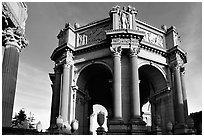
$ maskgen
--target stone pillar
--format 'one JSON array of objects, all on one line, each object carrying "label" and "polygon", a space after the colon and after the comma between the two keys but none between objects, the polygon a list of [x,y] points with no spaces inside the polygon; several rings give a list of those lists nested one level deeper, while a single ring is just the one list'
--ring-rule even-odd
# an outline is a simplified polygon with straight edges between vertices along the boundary
[{"label": "stone pillar", "polygon": [[50,124],[51,128],[56,127],[56,120],[59,115],[59,111],[60,99],[60,94],[61,78],[61,66],[56,66],[54,69],[55,73],[55,77],[54,88],[52,96],[52,100],[51,113],[51,122]]},{"label": "stone pillar", "polygon": [[113,53],[114,70],[113,75],[113,95],[114,99],[113,97],[114,104],[113,102],[114,108],[113,118],[117,120],[121,120],[122,118],[122,105],[121,88],[121,54],[122,50],[121,47],[117,47],[113,48],[111,46],[111,50]]},{"label": "stone pillar", "polygon": [[13,111],[13,107],[15,95],[16,86],[18,69],[19,57],[19,52],[21,52],[21,49],[28,45],[28,43],[25,38],[21,30],[14,28],[8,28],[4,30],[2,36],[2,46],[4,46],[5,47],[3,59],[2,68],[2,127],[10,127],[11,125],[12,115]]},{"label": "stone pillar", "polygon": [[185,67],[182,67],[180,71],[181,71],[181,79],[182,91],[183,99],[184,109],[185,121],[185,123],[188,117],[188,112],[187,97],[185,83],[185,76],[184,78],[185,72]]},{"label": "stone pillar", "polygon": [[131,106],[132,112],[132,117],[133,121],[134,119],[138,119],[140,116],[140,101],[139,84],[139,78],[138,71],[137,56],[139,51],[139,47],[131,47],[130,50],[130,56],[131,72],[131,96],[132,108]]},{"label": "stone pillar", "polygon": [[119,29],[119,17],[120,19],[119,15],[120,11],[120,6],[115,6],[117,7],[113,7],[109,14],[110,14],[111,17],[113,21],[113,29]]},{"label": "stone pillar", "polygon": [[136,17],[137,13],[136,9],[133,7],[131,11],[132,17],[132,28],[130,28],[136,30],[137,25],[136,21]]},{"label": "stone pillar", "polygon": [[175,66],[174,71],[174,75],[175,91],[176,103],[175,107],[176,105],[175,109],[176,113],[175,117],[176,115],[175,119],[177,123],[177,124],[182,125],[184,124],[184,109],[183,102],[182,87],[181,83],[180,70],[180,66],[176,65],[178,66]]},{"label": "stone pillar", "polygon": [[70,71],[71,63],[70,65],[67,61],[63,66],[63,73],[62,86],[61,101],[61,115],[63,119],[64,122],[68,121],[68,117],[69,111],[68,113],[69,105],[69,98],[70,82]]}]

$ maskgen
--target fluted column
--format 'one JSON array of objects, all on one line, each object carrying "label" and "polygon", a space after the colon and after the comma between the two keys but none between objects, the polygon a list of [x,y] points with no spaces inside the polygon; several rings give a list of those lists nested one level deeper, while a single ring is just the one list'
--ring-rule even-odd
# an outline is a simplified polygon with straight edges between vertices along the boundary
[{"label": "fluted column", "polygon": [[182,88],[181,83],[180,70],[180,66],[176,65],[174,69],[174,74],[175,90],[176,92],[175,93],[176,97],[175,95],[176,99],[176,106],[175,104],[176,108],[175,106],[176,115],[175,119],[178,124],[184,124],[184,110],[183,101]]},{"label": "fluted column", "polygon": [[55,73],[55,77],[54,88],[52,96],[52,100],[51,113],[51,127],[54,127],[56,124],[56,120],[59,115],[60,98],[60,94],[61,78],[61,66],[56,66],[54,69]]},{"label": "fluted column", "polygon": [[187,97],[185,83],[185,67],[182,67],[180,71],[181,71],[181,77],[182,91],[183,99],[184,109],[185,121],[185,123],[188,117],[188,112]]},{"label": "fluted column", "polygon": [[139,118],[140,116],[140,100],[139,83],[138,66],[137,58],[138,58],[137,56],[139,52],[139,47],[131,47],[130,50],[130,56],[131,72],[131,96],[132,108],[131,106],[132,112],[132,118],[133,120]]},{"label": "fluted column", "polygon": [[3,59],[2,68],[2,127],[10,127],[12,118],[13,108],[14,101],[15,95],[16,86],[18,69],[19,59],[19,53],[22,49],[23,48],[28,45],[28,43],[25,38],[25,37],[22,32],[22,31],[16,28],[8,28],[4,30],[2,36],[2,46],[4,46],[5,47]]},{"label": "fluted column", "polygon": [[113,118],[117,120],[117,119],[120,120],[122,119],[122,105],[121,88],[121,54],[122,50],[121,47],[117,47],[113,48],[111,46],[111,50],[113,54],[114,69],[113,72],[113,98],[114,96],[113,101],[114,109]]},{"label": "fluted column", "polygon": [[63,119],[63,121],[68,121],[68,115],[69,111],[68,113],[69,105],[69,98],[70,82],[70,70],[71,64],[70,64],[66,62],[63,66],[63,73],[62,86],[61,101],[61,115]]}]

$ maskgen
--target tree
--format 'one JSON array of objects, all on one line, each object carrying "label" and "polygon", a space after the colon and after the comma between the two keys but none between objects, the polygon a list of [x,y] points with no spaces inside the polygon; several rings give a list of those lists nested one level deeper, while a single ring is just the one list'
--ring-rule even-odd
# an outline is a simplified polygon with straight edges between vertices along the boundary
[{"label": "tree", "polygon": [[30,115],[28,118],[29,128],[31,129],[35,129],[35,124],[33,122],[35,121],[34,116],[34,115],[33,113],[32,115],[30,111]]},{"label": "tree", "polygon": [[15,114],[14,118],[13,118],[11,127],[18,128],[23,128],[24,125],[22,124],[26,124],[25,123],[27,119],[25,118],[27,117],[25,113],[25,110],[23,109],[21,109],[18,114]]},{"label": "tree", "polygon": [[14,118],[13,118],[11,127],[16,128],[32,129],[35,129],[34,125],[36,124],[33,124],[34,120],[35,120],[33,115],[32,115],[30,111],[30,117],[27,118],[26,113],[25,115],[25,110],[23,109],[21,109],[18,114],[15,114]]}]

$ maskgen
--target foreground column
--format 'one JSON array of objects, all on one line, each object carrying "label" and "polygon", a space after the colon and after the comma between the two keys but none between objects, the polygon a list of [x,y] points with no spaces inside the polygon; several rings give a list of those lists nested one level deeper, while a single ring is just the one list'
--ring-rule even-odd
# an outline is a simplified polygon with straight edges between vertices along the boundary
[{"label": "foreground column", "polygon": [[113,94],[114,100],[114,109],[113,118],[119,120],[123,119],[122,118],[122,105],[121,88],[121,54],[122,50],[121,47],[117,47],[113,48],[111,46],[111,50],[113,53],[114,68],[113,73],[114,73],[113,76],[113,92],[114,96]]},{"label": "foreground column", "polygon": [[24,36],[21,31],[15,28],[7,28],[7,29],[3,31],[2,38],[2,46],[6,47],[5,48],[3,60],[2,69],[2,127],[10,127],[11,125],[12,115],[13,111],[13,107],[15,95],[16,86],[18,69],[19,57],[19,53],[21,50],[23,48],[28,45],[28,42],[26,41]]},{"label": "foreground column", "polygon": [[132,108],[131,106],[132,112],[132,120],[137,119],[140,117],[140,101],[139,84],[139,78],[138,71],[137,56],[139,51],[139,47],[133,47],[135,48],[130,48],[130,56],[131,72],[131,96]]}]

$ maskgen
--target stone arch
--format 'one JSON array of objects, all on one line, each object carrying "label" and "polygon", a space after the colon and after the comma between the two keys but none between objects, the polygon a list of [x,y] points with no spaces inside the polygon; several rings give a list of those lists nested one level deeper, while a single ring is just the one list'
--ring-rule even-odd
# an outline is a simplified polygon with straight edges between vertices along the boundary
[{"label": "stone arch", "polygon": [[79,73],[77,78],[76,85],[78,87],[77,96],[77,100],[83,100],[78,102],[75,109],[76,111],[76,119],[78,119],[81,124],[79,127],[79,134],[88,134],[89,130],[90,123],[90,120],[88,120],[93,112],[92,108],[94,104],[98,104],[103,106],[107,109],[109,116],[111,116],[113,107],[112,100],[112,72],[110,68],[107,64],[99,62],[93,62],[95,63],[90,63],[86,65],[79,70]]},{"label": "stone arch", "polygon": [[163,69],[157,64],[153,62],[149,61],[145,61],[140,63],[139,62],[138,68],[139,68],[145,65],[149,65],[153,66],[159,70],[162,74],[165,79],[167,80],[167,76],[166,78],[167,74],[164,70],[165,69]]},{"label": "stone arch", "polygon": [[[161,109],[161,104],[156,101],[159,96],[158,95],[162,92],[164,92],[167,88],[167,81],[163,71],[160,71],[163,69],[158,69],[159,66],[156,65],[151,63],[142,63],[142,66],[141,63],[138,70],[139,72],[139,78],[140,82],[139,86],[140,90],[140,106],[141,108],[149,101],[151,105],[151,112],[152,118],[151,116],[152,122],[152,129],[155,128],[154,125],[155,116],[161,113],[159,109],[160,107]],[[162,113],[162,117],[164,117],[163,115]],[[143,113],[142,111],[141,114]],[[155,103],[156,102],[158,103]]]},{"label": "stone arch", "polygon": [[112,68],[105,62],[101,61],[94,61],[89,63],[88,63],[84,65],[77,71],[75,76],[74,77],[75,85],[76,83],[78,78],[81,72],[87,67],[93,64],[101,64],[107,67],[111,73],[113,72]]}]

